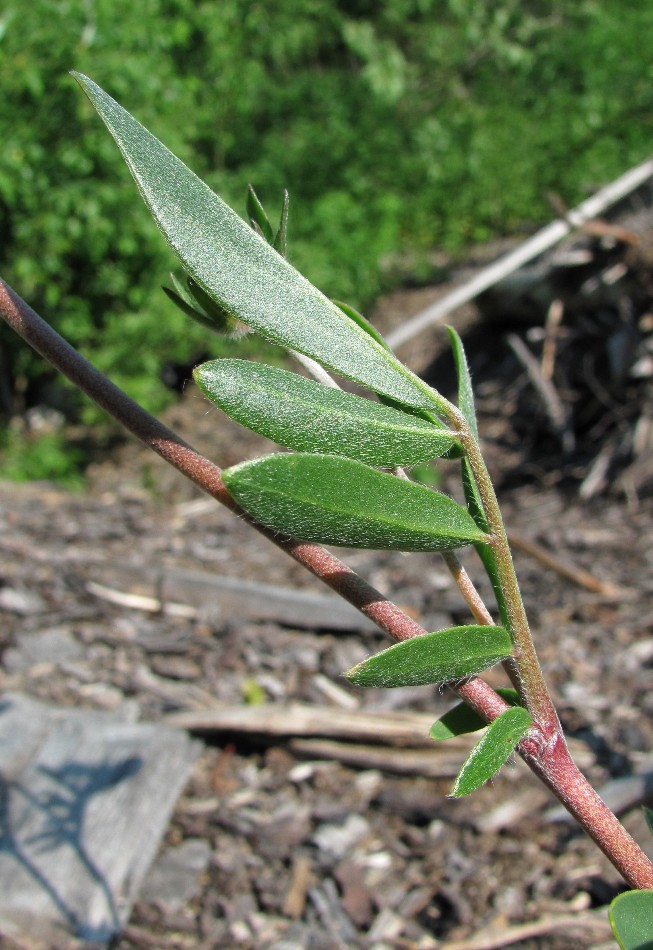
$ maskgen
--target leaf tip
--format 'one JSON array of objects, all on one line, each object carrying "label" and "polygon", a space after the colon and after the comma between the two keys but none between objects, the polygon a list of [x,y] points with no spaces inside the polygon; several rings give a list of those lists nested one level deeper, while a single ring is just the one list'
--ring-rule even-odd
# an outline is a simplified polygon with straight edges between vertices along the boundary
[{"label": "leaf tip", "polygon": [[365,661],[363,661],[355,665],[341,674],[348,682],[354,685],[357,685],[359,677],[365,665]]}]

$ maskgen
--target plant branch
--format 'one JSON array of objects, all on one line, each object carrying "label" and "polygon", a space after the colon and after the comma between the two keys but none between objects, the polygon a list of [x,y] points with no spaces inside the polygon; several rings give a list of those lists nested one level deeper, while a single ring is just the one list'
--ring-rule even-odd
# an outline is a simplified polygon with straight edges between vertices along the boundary
[{"label": "plant branch", "polygon": [[454,551],[444,551],[442,555],[444,562],[462,594],[472,614],[479,624],[492,625],[494,620],[483,600],[457,555]]},{"label": "plant branch", "polygon": [[515,571],[504,523],[491,479],[479,446],[465,418],[458,408],[449,402],[447,409],[449,423],[457,432],[467,457],[481,500],[489,534],[487,545],[492,553],[497,581],[500,586],[503,604],[502,617],[512,637],[514,646],[513,664],[518,675],[518,688],[523,701],[546,740],[550,741],[562,733],[557,714],[546,685],[535,649]]},{"label": "plant branch", "polygon": [[[203,490],[237,514],[367,616],[396,641],[424,634],[425,630],[331,553],[317,545],[276,535],[247,516],[227,492],[218,467],[193,449],[176,434],[154,418],[99,372],[45,322],[12,290],[0,279],[0,315],[23,339],[129,431]],[[518,748],[523,758],[575,817],[602,849],[632,887],[653,889],[653,866],[616,818],[602,802],[570,758],[562,734],[559,730],[552,741],[542,744],[537,736],[524,738]],[[449,686],[489,723],[509,707],[487,683],[476,676]],[[487,503],[483,473],[485,464],[475,459],[475,475],[480,478],[480,488]],[[502,526],[503,540],[496,541],[498,554],[506,542]],[[494,518],[492,504],[488,504],[490,520]],[[503,569],[507,579],[512,564]]]},{"label": "plant branch", "polygon": [[[0,278],[0,315],[23,339],[88,396],[136,437],[203,490],[251,525],[368,617],[381,629],[398,642],[428,632],[335,556],[319,545],[287,538],[273,532],[256,522],[235,502],[223,484],[220,468],[197,452],[175,433],[147,412],[101,373],[58,334]],[[454,687],[456,692],[489,722],[508,707],[500,697],[483,680],[474,677]]]}]

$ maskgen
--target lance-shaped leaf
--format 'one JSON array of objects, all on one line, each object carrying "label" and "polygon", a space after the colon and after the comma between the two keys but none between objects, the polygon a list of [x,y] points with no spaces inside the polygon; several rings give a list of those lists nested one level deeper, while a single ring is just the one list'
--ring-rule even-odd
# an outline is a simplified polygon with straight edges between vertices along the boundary
[{"label": "lance-shaped leaf", "polygon": [[282,208],[280,216],[280,222],[272,244],[274,248],[281,256],[286,257],[287,253],[287,239],[288,223],[289,201],[289,194],[287,190],[284,190]]},{"label": "lance-shaped leaf", "polygon": [[614,899],[610,907],[609,916],[612,929],[621,950],[653,950],[653,890],[633,890],[621,894]]},{"label": "lance-shaped leaf", "polygon": [[[466,703],[462,702],[455,705],[434,723],[429,732],[431,738],[438,741],[444,741],[457,736],[474,732],[487,727],[487,722]],[[517,691],[512,688],[499,688],[495,691],[510,705],[516,705],[520,702]]]},{"label": "lance-shaped leaf", "polygon": [[488,668],[511,654],[512,644],[509,636],[503,627],[470,625],[451,628],[411,638],[396,644],[358,664],[344,674],[353,684],[365,687],[392,687],[421,685],[459,680]]},{"label": "lance-shaped leaf", "polygon": [[192,278],[232,315],[272,341],[312,357],[338,373],[408,405],[426,409],[444,404],[441,398],[312,285],[143,126],[89,78],[73,72],[115,140],[159,228]]},{"label": "lance-shaped leaf", "polygon": [[352,460],[330,455],[286,454],[271,455],[235,466],[223,473],[224,484],[239,504],[259,522],[276,531],[302,540],[352,547],[417,551],[453,549],[486,538],[463,508],[446,496],[419,485],[379,471]]},{"label": "lance-shaped leaf", "polygon": [[462,341],[453,327],[447,326],[452,347],[458,380],[458,405],[468,424],[476,440],[478,441],[478,431],[471,377]]},{"label": "lance-shaped leaf", "polygon": [[437,426],[411,415],[343,391],[325,386],[285,370],[245,360],[223,359],[203,364],[194,371],[195,381],[212,402],[240,423],[284,446],[298,450],[340,455],[372,465],[388,467],[414,464],[444,454],[455,442],[455,435],[441,425]]},{"label": "lance-shaped leaf", "polygon": [[338,300],[333,300],[337,307],[346,315],[357,324],[386,349],[391,350],[384,338],[374,326],[361,314],[354,308],[347,304]]},{"label": "lance-shaped leaf", "polygon": [[470,793],[484,784],[503,766],[532,724],[532,717],[521,705],[507,710],[494,720],[472,751],[459,772],[451,793],[452,797],[461,797]]},{"label": "lance-shaped leaf", "polygon": [[171,272],[170,276],[175,289],[172,290],[164,286],[163,291],[173,303],[187,315],[200,324],[215,332],[231,337],[237,337],[249,332],[249,328],[239,321],[235,320],[226,310],[209,297],[203,289],[190,277],[186,276],[185,281],[185,287]]},{"label": "lance-shaped leaf", "polygon": [[247,190],[246,203],[247,213],[253,228],[258,231],[268,244],[272,244],[274,240],[274,233],[268,217],[251,183]]}]

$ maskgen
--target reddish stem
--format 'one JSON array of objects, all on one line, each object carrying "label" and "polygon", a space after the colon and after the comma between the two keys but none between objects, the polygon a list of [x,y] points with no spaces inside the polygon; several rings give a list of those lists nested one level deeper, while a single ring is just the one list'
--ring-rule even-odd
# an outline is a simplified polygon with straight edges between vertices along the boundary
[{"label": "reddish stem", "polygon": [[[248,522],[257,530],[363,613],[398,642],[425,633],[423,628],[339,559],[318,545],[284,537],[253,521],[228,493],[222,480],[220,468],[196,451],[175,433],[151,415],[102,374],[68,343],[0,278],[0,316],[31,346],[81,390],[141,441],[203,490]],[[483,680],[473,678],[457,687],[457,692],[489,722],[508,707]]]},{"label": "reddish stem", "polygon": [[[193,449],[177,435],[148,413],[99,372],[45,322],[7,285],[0,279],[0,316],[40,354],[128,430],[207,493],[245,519],[256,529],[372,620],[398,642],[427,632],[336,557],[319,546],[276,535],[250,519],[229,495],[222,481],[220,469]],[[545,742],[540,735],[524,739],[518,748],[522,757],[587,831],[633,888],[653,888],[653,866],[575,766],[560,733]],[[473,677],[450,686],[489,723],[509,707],[481,678]]]},{"label": "reddish stem", "polygon": [[630,887],[637,889],[653,889],[653,865],[580,771],[571,757],[563,736],[560,732],[544,750],[527,738],[520,745],[520,753],[535,774],[549,787],[621,874]]}]

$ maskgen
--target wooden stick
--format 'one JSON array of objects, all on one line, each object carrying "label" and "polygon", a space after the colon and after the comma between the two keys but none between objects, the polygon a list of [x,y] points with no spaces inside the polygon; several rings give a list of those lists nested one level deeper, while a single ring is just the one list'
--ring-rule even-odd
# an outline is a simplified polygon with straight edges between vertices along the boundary
[{"label": "wooden stick", "polygon": [[540,544],[510,530],[508,536],[510,545],[526,554],[544,566],[553,570],[557,573],[581,587],[592,592],[613,598],[622,598],[626,595],[627,591],[607,581],[601,580],[589,572],[559,559]]},{"label": "wooden stick", "polygon": [[517,358],[524,368],[530,381],[542,404],[553,429],[560,440],[564,454],[569,455],[575,447],[575,438],[570,423],[570,413],[561,400],[551,380],[543,376],[538,362],[521,338],[516,333],[509,333],[506,339]]},{"label": "wooden stick", "polygon": [[543,379],[549,381],[553,380],[558,332],[564,313],[564,305],[561,299],[554,299],[548,310],[545,325],[545,336],[543,344],[540,372]]},{"label": "wooden stick", "polygon": [[[436,746],[427,735],[434,720],[433,714],[393,710],[389,712],[378,710],[371,711],[346,709],[330,706],[323,707],[293,702],[289,703],[272,703],[255,706],[237,705],[203,711],[188,710],[169,714],[165,720],[166,724],[201,734],[229,733],[243,735],[265,736],[269,738],[314,737],[388,745],[421,747],[433,750]],[[471,747],[476,739],[465,736],[449,740],[446,747],[456,749],[458,753]]]},{"label": "wooden stick", "polygon": [[480,932],[469,938],[440,944],[440,950],[496,950],[528,939],[562,931],[570,934],[574,933],[585,936],[591,933],[594,938],[604,939],[610,937],[612,933],[606,908],[599,908],[595,910],[569,914],[547,914],[534,921],[495,929],[491,923]]},{"label": "wooden stick", "polygon": [[432,324],[440,322],[453,311],[464,304],[469,302],[531,260],[552,247],[569,234],[573,228],[579,228],[587,222],[640,186],[653,175],[653,158],[630,170],[569,212],[565,220],[559,219],[549,224],[528,240],[484,269],[471,280],[460,286],[414,316],[387,336],[387,342],[395,349]]}]

